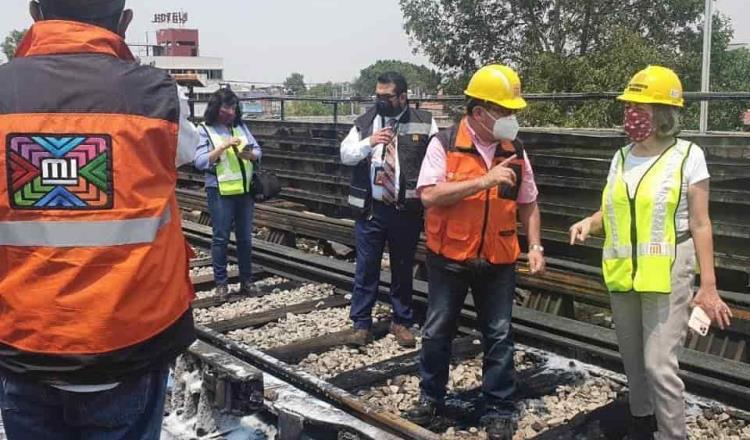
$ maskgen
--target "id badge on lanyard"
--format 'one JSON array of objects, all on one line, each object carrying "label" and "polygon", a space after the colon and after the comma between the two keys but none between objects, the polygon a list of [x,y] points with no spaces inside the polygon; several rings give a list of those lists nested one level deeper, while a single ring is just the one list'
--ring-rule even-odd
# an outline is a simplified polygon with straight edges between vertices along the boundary
[{"label": "id badge on lanyard", "polygon": [[381,188],[384,184],[384,178],[385,172],[383,166],[379,166],[374,169],[373,185],[377,186],[381,186]]}]

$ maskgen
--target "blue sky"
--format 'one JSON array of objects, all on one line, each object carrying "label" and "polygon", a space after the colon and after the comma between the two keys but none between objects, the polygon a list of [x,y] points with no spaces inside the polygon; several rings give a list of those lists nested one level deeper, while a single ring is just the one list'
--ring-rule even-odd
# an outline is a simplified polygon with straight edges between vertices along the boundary
[{"label": "blue sky", "polygon": [[[186,26],[200,28],[202,55],[225,58],[225,78],[263,82],[282,82],[290,72],[302,72],[308,82],[343,81],[355,79],[361,69],[378,59],[389,58],[427,64],[428,60],[422,56],[413,54],[408,38],[403,30],[403,18],[397,0],[128,0],[128,6],[135,11],[135,18],[128,35],[128,42],[144,43],[148,32],[152,42],[157,25],[150,23],[155,12],[186,11],[191,19]],[[749,10],[750,0],[717,0],[718,10],[734,19],[735,41],[750,43],[750,19],[745,11]],[[3,9],[0,18],[0,37],[12,29],[29,27],[28,0],[3,0]]]}]

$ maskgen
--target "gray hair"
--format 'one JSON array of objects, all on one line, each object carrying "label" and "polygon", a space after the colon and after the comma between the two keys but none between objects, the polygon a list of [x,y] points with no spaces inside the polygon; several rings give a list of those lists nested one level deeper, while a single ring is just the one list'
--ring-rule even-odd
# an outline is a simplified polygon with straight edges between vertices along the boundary
[{"label": "gray hair", "polygon": [[656,136],[662,138],[675,137],[681,130],[680,109],[674,106],[655,104],[653,107],[653,125]]}]

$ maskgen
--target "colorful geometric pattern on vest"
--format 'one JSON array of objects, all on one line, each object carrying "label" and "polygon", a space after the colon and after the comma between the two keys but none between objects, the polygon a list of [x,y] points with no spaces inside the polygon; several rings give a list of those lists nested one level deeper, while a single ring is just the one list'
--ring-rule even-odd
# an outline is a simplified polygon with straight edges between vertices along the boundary
[{"label": "colorful geometric pattern on vest", "polygon": [[92,210],[111,209],[113,205],[111,137],[104,135],[78,134],[55,135],[42,134],[10,134],[8,138],[7,158],[6,163],[11,206],[15,209],[54,210]]}]

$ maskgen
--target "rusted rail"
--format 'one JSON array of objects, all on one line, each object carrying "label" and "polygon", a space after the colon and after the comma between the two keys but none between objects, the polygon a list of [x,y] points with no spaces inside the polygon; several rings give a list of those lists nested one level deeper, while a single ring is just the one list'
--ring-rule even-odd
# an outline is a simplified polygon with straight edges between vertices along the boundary
[{"label": "rusted rail", "polygon": [[[514,331],[520,342],[546,349],[619,371],[621,367],[614,330],[608,329],[521,307],[514,311]],[[744,409],[750,408],[750,365],[694,351],[686,351],[681,358],[681,374],[689,389]],[[254,240],[253,247],[254,259],[268,271],[282,275],[292,272],[299,277],[332,284],[344,289],[352,289],[354,274],[354,264],[309,254],[290,248]],[[193,242],[206,244],[210,241],[210,228],[195,224],[185,223],[186,234]],[[415,302],[423,308],[426,301],[426,282],[415,281]],[[388,272],[381,276],[380,291],[385,298],[391,283]],[[472,301],[468,298],[463,316],[469,323],[475,318]],[[254,364],[248,357],[242,359]]]}]

